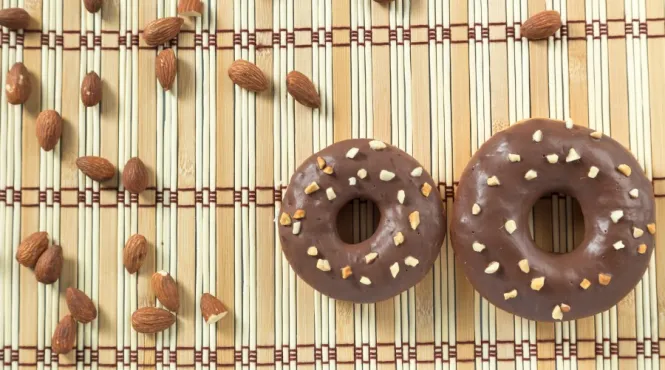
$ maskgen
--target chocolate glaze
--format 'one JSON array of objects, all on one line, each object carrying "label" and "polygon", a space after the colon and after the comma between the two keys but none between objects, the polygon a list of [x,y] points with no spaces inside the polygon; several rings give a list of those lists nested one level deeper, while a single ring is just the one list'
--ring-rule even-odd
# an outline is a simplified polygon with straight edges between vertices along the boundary
[{"label": "chocolate glaze", "polygon": [[[281,211],[293,216],[296,210],[303,209],[307,214],[301,221],[301,232],[294,236],[292,226],[283,226],[278,222],[280,238],[284,254],[296,273],[313,288],[333,298],[361,303],[374,302],[392,297],[413,286],[426,275],[439,253],[446,231],[444,210],[440,195],[430,175],[425,171],[418,177],[411,176],[411,170],[421,166],[414,158],[397,148],[387,144],[385,149],[378,151],[371,149],[367,139],[354,139],[336,143],[309,157],[294,173],[284,197]],[[339,212],[345,204],[357,198],[372,200],[382,214],[376,231],[369,239],[357,244],[346,244],[339,237],[336,220]],[[323,158],[335,171],[332,175],[325,174],[317,165],[317,157]],[[409,213],[419,211],[420,223],[416,230],[412,230],[409,221]],[[329,260],[331,270],[325,273],[316,267],[319,258]],[[383,181],[379,178],[381,170],[391,171],[396,175],[391,181]],[[313,181],[317,182],[321,189],[308,195],[303,190]],[[399,230],[404,235],[405,241],[397,247],[392,238]],[[342,279],[341,268],[347,265],[351,266],[353,274],[346,279]],[[407,266],[404,261],[407,256],[414,256],[420,262],[414,267]],[[368,265],[363,258],[370,252],[378,252],[378,257]],[[433,187],[427,198],[421,192],[421,186],[426,182]],[[399,262],[400,271],[394,279],[391,273],[390,265]],[[308,256],[307,249],[311,246],[317,246],[319,253],[318,257]],[[346,158],[346,153],[353,147],[360,149],[354,159]],[[334,188],[337,197],[331,201],[325,194],[328,187]],[[397,196],[398,190],[405,190],[404,204],[398,203]],[[362,275],[372,280],[370,285],[364,285],[358,281]],[[367,177],[363,179],[358,178],[357,171],[363,168],[367,171]],[[356,186],[349,185],[349,177],[356,177]]]},{"label": "chocolate glaze", "polygon": [[[652,187],[635,158],[620,144],[607,136],[596,139],[590,136],[591,130],[578,126],[568,129],[563,122],[546,119],[531,119],[515,125],[493,136],[474,155],[462,175],[456,197],[451,236],[457,260],[471,283],[480,294],[501,309],[529,319],[554,322],[552,314],[555,305],[568,304],[571,311],[563,313],[563,320],[570,320],[592,315],[608,309],[628,293],[643,276],[653,251],[654,238],[647,229],[647,224],[654,222],[654,199]],[[584,215],[585,239],[570,253],[556,254],[543,251],[534,244],[529,231],[529,212],[537,200],[550,192],[563,192],[577,199]],[[545,276],[544,286],[539,292],[530,288],[531,278]],[[499,261],[500,267],[496,273],[488,274],[483,271],[491,261]],[[505,222],[510,219],[516,220],[517,228],[512,235],[506,231]],[[572,147],[582,158],[567,164],[566,158]],[[624,215],[616,224],[609,218],[612,210],[622,210]],[[633,171],[629,177],[616,170],[619,164],[627,164]],[[530,273],[521,272],[517,261],[527,259],[530,266]],[[599,272],[611,275],[610,283],[604,286],[599,283]],[[488,186],[487,178],[496,175],[500,182],[500,186]],[[594,179],[587,176],[590,166],[596,166],[600,171]],[[487,247],[479,253],[471,249],[475,240]],[[640,227],[645,233],[639,238],[633,237],[632,226]],[[557,163],[550,164],[544,156],[553,153],[559,156]],[[531,138],[536,130],[542,130],[542,142],[536,142]],[[537,171],[537,178],[525,180],[525,173],[532,169]],[[502,294],[517,289],[517,297],[506,300]],[[508,153],[521,155],[520,162],[510,162]],[[586,290],[579,286],[586,277],[592,285]],[[638,254],[637,247],[643,243],[648,247],[646,253]],[[476,216],[471,213],[475,202],[482,209]],[[612,245],[620,239],[626,247],[618,250]],[[630,189],[639,189],[638,198],[632,198],[629,194]]]}]

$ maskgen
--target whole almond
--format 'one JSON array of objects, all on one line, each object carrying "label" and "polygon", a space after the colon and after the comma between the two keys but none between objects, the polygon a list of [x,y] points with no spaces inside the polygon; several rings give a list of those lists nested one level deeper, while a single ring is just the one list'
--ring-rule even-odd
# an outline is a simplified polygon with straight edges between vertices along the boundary
[{"label": "whole almond", "polygon": [[160,45],[176,37],[180,31],[181,27],[184,22],[184,19],[179,17],[167,17],[163,18],[157,19],[147,24],[143,32],[143,37],[146,43],[150,46],[155,46]]},{"label": "whole almond", "polygon": [[123,185],[130,193],[139,194],[147,188],[149,180],[147,170],[144,164],[139,158],[135,157],[129,160],[125,165],[122,175],[122,179]]},{"label": "whole almond", "polygon": [[175,54],[172,49],[164,49],[157,55],[155,63],[155,68],[156,76],[160,84],[164,90],[170,90],[175,80],[177,68],[177,62]]},{"label": "whole almond", "polygon": [[198,0],[180,0],[178,4],[178,14],[185,16],[192,16],[197,17],[202,15],[203,7],[203,3]]},{"label": "whole almond", "polygon": [[69,310],[73,318],[80,323],[88,323],[94,320],[97,316],[97,310],[91,299],[82,291],[72,287],[69,287],[66,291],[66,302]]},{"label": "whole almond", "polygon": [[105,158],[96,156],[85,156],[77,158],[76,162],[77,166],[81,172],[93,180],[100,182],[110,180],[115,174],[116,170],[113,164]]},{"label": "whole almond", "polygon": [[180,302],[178,289],[175,281],[171,276],[171,275],[164,271],[153,273],[151,280],[151,287],[156,297],[162,304],[167,309],[174,312],[178,310]]},{"label": "whole almond", "polygon": [[65,315],[60,321],[56,327],[52,337],[52,352],[59,354],[67,354],[73,349],[76,339],[76,323],[71,315]]},{"label": "whole almond", "polygon": [[312,108],[316,108],[320,107],[320,97],[315,87],[309,78],[303,74],[297,71],[292,71],[287,76],[287,91],[292,95],[295,100],[304,105]]},{"label": "whole almond", "polygon": [[160,332],[168,328],[175,323],[176,319],[175,315],[168,311],[160,308],[152,307],[144,307],[139,309],[132,314],[132,326],[138,333],[155,333]]},{"label": "whole almond", "polygon": [[84,5],[87,11],[91,13],[95,13],[101,9],[103,1],[101,0],[84,0]]},{"label": "whole almond", "polygon": [[45,110],[39,114],[36,120],[36,136],[40,145],[44,151],[50,151],[56,146],[61,136],[62,130],[62,119],[59,113],[54,110]]},{"label": "whole almond", "polygon": [[240,59],[233,62],[228,69],[228,74],[231,80],[240,87],[251,91],[258,92],[266,90],[269,86],[269,83],[263,72],[254,64],[245,60]]},{"label": "whole almond", "polygon": [[62,248],[57,245],[52,245],[40,256],[35,266],[34,272],[37,280],[44,284],[51,284],[58,280],[61,274],[64,261]]},{"label": "whole almond", "polygon": [[40,257],[48,247],[48,233],[44,232],[36,232],[33,233],[23,240],[17,249],[16,256],[16,260],[22,265],[33,269],[35,265]]},{"label": "whole almond", "polygon": [[539,40],[548,38],[549,36],[553,36],[562,25],[560,13],[553,10],[546,10],[535,14],[528,18],[520,28],[521,35],[530,40]]},{"label": "whole almond", "polygon": [[15,30],[24,29],[28,27],[31,18],[28,12],[21,8],[6,8],[0,10],[0,26],[6,27],[10,29]]},{"label": "whole almond", "polygon": [[227,309],[221,301],[217,298],[209,293],[202,294],[200,301],[200,306],[202,315],[204,319],[207,324],[212,324],[217,322],[227,315]]},{"label": "whole almond", "polygon": [[123,263],[128,273],[132,274],[138,271],[144,262],[148,252],[148,248],[146,238],[142,235],[138,234],[134,234],[126,242],[123,252]]},{"label": "whole almond", "polygon": [[87,73],[81,84],[81,99],[83,103],[86,107],[96,106],[102,99],[102,81],[98,74],[95,71]]},{"label": "whole almond", "polygon": [[23,63],[19,62],[14,64],[8,72],[6,78],[5,90],[8,103],[16,105],[25,103],[29,99],[32,88],[30,76],[28,71]]}]

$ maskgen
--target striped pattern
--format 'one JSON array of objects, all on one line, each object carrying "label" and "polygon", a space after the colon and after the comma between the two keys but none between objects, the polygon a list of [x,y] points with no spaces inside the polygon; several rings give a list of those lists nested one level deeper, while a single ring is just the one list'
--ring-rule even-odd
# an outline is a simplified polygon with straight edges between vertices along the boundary
[{"label": "striped pattern", "polygon": [[[386,7],[369,0],[206,0],[203,18],[187,20],[179,38],[159,47],[148,47],[140,36],[144,25],[153,18],[176,15],[176,0],[107,0],[101,13],[89,15],[78,0],[2,0],[0,7],[25,7],[35,20],[26,32],[0,31],[2,71],[7,71],[14,62],[22,60],[33,74],[33,95],[24,107],[9,106],[3,93],[0,103],[0,360],[1,368],[155,368],[400,369],[658,369],[665,365],[662,306],[658,288],[665,285],[664,254],[657,251],[640,285],[614,308],[594,317],[568,323],[543,324],[517,318],[497,309],[477,295],[456,266],[449,241],[424,281],[396,298],[375,304],[355,305],[326,298],[298,280],[281,253],[274,221],[291,174],[305,157],[340,139],[374,137],[394,144],[417,157],[437,181],[450,215],[458,177],[472,154],[489,136],[530,115],[567,119],[608,133],[632,150],[653,182],[659,211],[665,194],[665,153],[658,144],[665,136],[664,107],[665,4],[659,0],[508,0],[502,1],[396,0]],[[582,238],[583,219],[576,203],[564,194],[552,194],[535,204],[531,226],[539,246],[556,253],[570,251]],[[158,305],[148,285],[152,272],[165,269],[179,282],[182,303],[176,326],[156,336],[137,335],[130,327],[130,314],[139,306]],[[61,281],[49,287],[37,283],[31,271],[19,267],[13,257],[21,238],[37,230],[46,230],[64,249],[67,260]],[[139,155],[151,171],[151,187],[138,197],[125,191],[117,178],[100,185],[81,175],[73,162],[80,155],[102,155],[122,168],[127,159]],[[79,326],[76,349],[66,356],[53,355],[49,347],[54,326],[67,311],[62,292],[73,285],[87,293],[99,306],[100,318],[89,325]],[[225,72],[232,61],[241,57],[257,64],[272,81],[272,90],[255,95],[232,85]],[[57,109],[66,120],[62,140],[52,153],[41,152],[34,138],[34,119],[42,109]],[[563,28],[547,41],[532,43],[521,37],[520,27],[530,14],[552,8],[562,14]],[[322,108],[313,111],[294,102],[286,92],[285,75],[295,69],[310,76],[322,96]],[[121,262],[125,239],[137,232],[149,238],[151,254],[138,275],[127,275]],[[172,90],[164,93],[153,74],[156,52],[171,46],[179,59],[178,79]],[[218,295],[233,314],[212,328],[201,320],[198,298],[206,291]],[[80,81],[88,71],[96,71],[105,82],[102,105],[86,109],[79,100]],[[352,203],[353,226],[347,233],[356,240],[367,237],[379,215],[364,201]]]}]

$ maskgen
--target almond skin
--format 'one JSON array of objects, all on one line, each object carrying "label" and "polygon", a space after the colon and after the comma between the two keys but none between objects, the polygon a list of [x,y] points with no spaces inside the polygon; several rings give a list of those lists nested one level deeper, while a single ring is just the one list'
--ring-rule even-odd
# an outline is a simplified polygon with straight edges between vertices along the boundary
[{"label": "almond skin", "polygon": [[84,0],[84,5],[87,11],[91,13],[95,13],[101,9],[103,2],[102,0]]},{"label": "almond skin", "polygon": [[57,144],[61,136],[62,130],[62,119],[59,113],[53,110],[45,110],[40,113],[36,120],[36,136],[40,145],[44,151],[51,151]]},{"label": "almond skin", "polygon": [[184,22],[184,19],[179,17],[167,17],[163,18],[157,19],[147,24],[143,32],[143,37],[146,43],[150,46],[155,46],[160,45],[176,37],[180,31],[181,27]]},{"label": "almond skin", "polygon": [[100,182],[110,180],[115,174],[115,166],[105,158],[96,156],[84,156],[79,158],[75,161],[77,166],[81,172],[93,180]]},{"label": "almond skin", "polygon": [[171,89],[173,84],[175,80],[177,68],[177,62],[175,54],[172,49],[165,49],[160,52],[157,56],[155,62],[155,70],[156,76],[159,82],[163,89],[167,91]]},{"label": "almond skin", "polygon": [[212,324],[217,322],[227,315],[228,311],[222,302],[218,298],[208,293],[202,295],[200,302],[200,306],[202,315],[204,319],[207,324]]},{"label": "almond skin", "polygon": [[84,78],[81,85],[81,99],[83,103],[87,107],[91,107],[97,105],[102,99],[102,80],[96,72],[89,72]]},{"label": "almond skin", "polygon": [[39,258],[48,247],[49,240],[48,233],[44,232],[35,232],[23,240],[17,249],[16,260],[25,267],[34,268]]},{"label": "almond skin", "polygon": [[295,100],[304,105],[311,108],[316,108],[320,107],[320,97],[315,87],[309,78],[303,74],[297,71],[292,71],[287,76],[287,91],[292,95]]},{"label": "almond skin", "polygon": [[24,103],[30,98],[32,87],[30,76],[28,71],[23,63],[19,62],[14,64],[8,72],[6,78],[5,90],[8,103],[15,105]]},{"label": "almond skin", "polygon": [[97,316],[97,310],[91,299],[82,291],[72,287],[69,287],[66,291],[66,302],[72,317],[77,321],[81,323],[88,323],[94,320]]},{"label": "almond skin", "polygon": [[44,284],[51,284],[58,280],[61,274],[64,261],[62,248],[56,244],[46,249],[46,251],[39,257],[34,270],[37,281],[38,281]]},{"label": "almond skin", "polygon": [[132,274],[138,271],[144,262],[148,252],[148,248],[146,238],[142,235],[138,234],[134,234],[126,242],[123,252],[123,263],[128,273]]},{"label": "almond skin", "polygon": [[178,310],[180,302],[179,299],[179,294],[176,282],[171,276],[171,275],[164,271],[153,273],[151,280],[151,287],[155,295],[165,308],[174,312]]},{"label": "almond skin", "polygon": [[553,36],[562,25],[560,13],[553,10],[546,10],[535,14],[528,18],[520,28],[521,35],[530,40],[537,40],[546,39],[550,36]]},{"label": "almond skin", "polygon": [[28,12],[21,8],[8,8],[0,10],[0,26],[6,27],[10,29],[15,30],[24,29],[28,27],[31,18]]},{"label": "almond skin", "polygon": [[52,338],[52,352],[59,354],[67,354],[73,349],[76,339],[76,323],[71,315],[66,315],[59,322],[54,331]]},{"label": "almond skin", "polygon": [[125,165],[122,175],[122,179],[123,185],[130,193],[139,194],[147,188],[149,180],[147,170],[142,161],[139,158],[135,157],[129,160]]},{"label": "almond skin", "polygon": [[240,87],[250,91],[259,92],[266,90],[269,86],[268,80],[262,71],[254,64],[245,60],[239,59],[232,63],[228,70],[228,74],[231,80]]},{"label": "almond skin", "polygon": [[176,319],[175,315],[168,311],[160,308],[152,307],[144,307],[139,309],[132,314],[132,326],[134,330],[140,333],[155,333],[160,332],[168,328],[175,323]]},{"label": "almond skin", "polygon": [[180,0],[178,4],[178,15],[198,17],[202,15],[203,7],[203,3],[198,0]]}]

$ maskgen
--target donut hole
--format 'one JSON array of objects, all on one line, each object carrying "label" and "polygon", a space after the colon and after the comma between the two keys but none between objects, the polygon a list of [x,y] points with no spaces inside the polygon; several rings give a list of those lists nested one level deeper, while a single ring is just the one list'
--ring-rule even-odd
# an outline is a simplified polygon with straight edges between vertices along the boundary
[{"label": "donut hole", "polygon": [[530,218],[533,222],[533,227],[530,228],[531,237],[536,245],[542,250],[551,253],[560,254],[572,252],[584,239],[585,233],[584,217],[579,203],[576,198],[572,197],[560,192],[554,192],[543,195],[533,206],[530,213]]},{"label": "donut hole", "polygon": [[345,244],[358,244],[370,238],[375,232],[380,222],[381,214],[378,208],[374,202],[368,199],[356,198],[345,204],[338,213],[336,221],[337,231],[340,238]]}]

